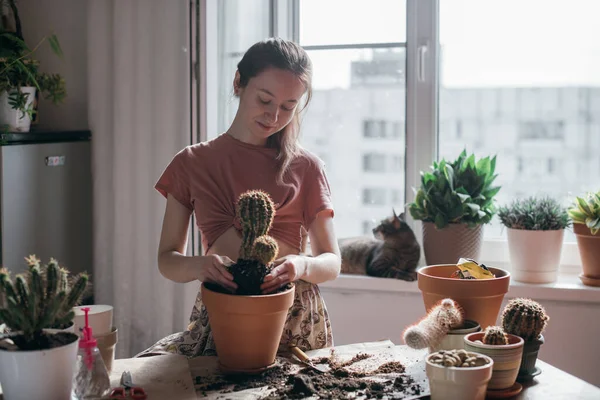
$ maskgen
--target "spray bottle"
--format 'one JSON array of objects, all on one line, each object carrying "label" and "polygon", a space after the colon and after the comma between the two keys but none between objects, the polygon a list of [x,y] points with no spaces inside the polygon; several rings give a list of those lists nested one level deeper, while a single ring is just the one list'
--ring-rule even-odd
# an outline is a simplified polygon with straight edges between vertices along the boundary
[{"label": "spray bottle", "polygon": [[88,321],[88,315],[90,308],[81,308],[85,313],[85,325],[83,329],[83,337],[79,342],[79,347],[75,373],[73,383],[72,400],[82,400],[102,397],[110,391],[110,381],[106,367],[102,358]]}]

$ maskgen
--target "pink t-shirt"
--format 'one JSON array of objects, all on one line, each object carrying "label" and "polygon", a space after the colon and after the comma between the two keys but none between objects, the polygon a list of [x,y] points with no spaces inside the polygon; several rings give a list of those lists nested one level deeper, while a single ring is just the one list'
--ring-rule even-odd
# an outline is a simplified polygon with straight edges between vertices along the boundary
[{"label": "pink t-shirt", "polygon": [[306,150],[301,150],[301,155],[292,162],[284,180],[286,185],[277,185],[276,180],[276,149],[257,146],[240,141],[227,134],[222,134],[215,139],[186,147],[177,154],[166,168],[154,187],[165,197],[169,193],[183,205],[195,213],[198,227],[202,235],[203,246],[206,252],[219,237],[233,225],[240,231],[240,225],[235,216],[235,204],[240,194],[248,190],[260,189],[270,194],[276,207],[276,214],[269,234],[276,239],[290,245],[300,251],[303,247],[302,239],[318,213],[328,209],[333,217],[330,187],[320,159]]}]

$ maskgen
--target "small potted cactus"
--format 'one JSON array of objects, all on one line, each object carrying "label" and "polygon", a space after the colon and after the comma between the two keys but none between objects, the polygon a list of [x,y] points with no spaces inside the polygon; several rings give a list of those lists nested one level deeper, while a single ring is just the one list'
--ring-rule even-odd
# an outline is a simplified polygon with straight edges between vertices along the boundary
[{"label": "small potted cactus", "polygon": [[583,284],[591,286],[600,286],[600,191],[593,193],[589,193],[583,197],[576,197],[573,205],[569,208],[568,213],[573,223],[573,230],[576,236],[577,242],[582,264],[583,273],[579,276]]},{"label": "small potted cactus", "polygon": [[60,267],[59,263],[53,259],[45,266],[34,255],[26,258],[29,265],[27,273],[18,275],[12,280],[7,269],[0,269],[0,295],[3,299],[3,305],[0,309],[0,318],[11,331],[0,338],[0,379],[4,396],[9,400],[28,399],[37,399],[60,400],[70,398],[79,337],[74,333],[65,331],[53,333],[45,328],[52,327],[59,328],[72,325],[75,314],[72,308],[79,303],[88,284],[88,276],[84,273],[72,278],[67,269]]},{"label": "small potted cactus", "polygon": [[464,338],[465,345],[464,349],[469,352],[477,352],[488,356],[494,360],[494,364],[492,377],[488,385],[488,390],[503,390],[511,388],[515,384],[519,369],[523,352],[524,341],[521,337],[505,332],[501,326],[487,326],[485,331],[468,334]]},{"label": "small potted cactus", "polygon": [[502,316],[502,326],[505,332],[521,337],[524,341],[524,347],[521,364],[519,372],[519,380],[527,380],[540,373],[539,369],[536,369],[536,363],[540,346],[545,342],[542,333],[546,326],[549,318],[542,305],[533,300],[524,298],[517,298],[509,301],[503,311]]},{"label": "small potted cactus", "polygon": [[260,288],[265,276],[269,273],[272,263],[277,256],[278,250],[276,241],[268,235],[275,213],[275,207],[269,195],[263,191],[253,190],[241,194],[237,202],[236,213],[242,228],[242,242],[237,262],[228,268],[238,286],[236,293],[229,293],[216,285],[203,283],[201,288],[202,298],[207,310],[219,361],[220,370],[225,373],[254,373],[262,371],[274,365],[288,311],[294,300],[294,285],[288,285],[274,294],[262,295]]},{"label": "small potted cactus", "polygon": [[501,222],[507,229],[508,244],[512,270],[511,275],[515,280],[530,283],[550,283],[556,281],[561,257],[561,253],[565,228],[571,224],[566,210],[556,199],[549,197],[531,197],[515,201],[510,204],[499,208],[498,215]]},{"label": "small potted cactus", "polygon": [[455,350],[442,350],[432,353],[426,357],[426,372],[429,382],[430,391],[432,400],[462,400],[466,399],[479,400],[485,400],[488,384],[492,376],[493,360],[489,357],[480,353],[468,352],[463,349]]}]

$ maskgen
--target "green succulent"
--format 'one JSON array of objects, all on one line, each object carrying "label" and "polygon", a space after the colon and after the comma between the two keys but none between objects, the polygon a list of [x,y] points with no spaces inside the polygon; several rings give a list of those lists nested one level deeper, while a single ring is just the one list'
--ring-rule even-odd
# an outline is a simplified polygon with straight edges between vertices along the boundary
[{"label": "green succulent", "polygon": [[589,193],[584,197],[577,197],[570,208],[568,210],[568,214],[573,223],[586,225],[590,230],[592,235],[596,235],[600,230],[600,191],[593,193]]},{"label": "green succulent", "polygon": [[564,229],[570,225],[569,217],[565,208],[560,205],[558,201],[550,197],[546,197],[538,198],[533,196],[523,199],[514,200],[510,205],[503,206],[498,209],[498,215],[503,225],[509,228],[514,229],[542,231]]},{"label": "green succulent", "polygon": [[469,157],[464,149],[455,161],[449,162],[443,159],[439,162],[434,162],[431,172],[421,173],[421,186],[416,195],[415,201],[409,205],[409,211],[414,219],[434,223],[439,230],[451,223],[465,223],[472,227],[479,224],[489,223],[496,211],[493,197],[500,191],[500,186],[491,186],[497,176],[495,172],[496,156],[482,158],[477,161],[473,153]]}]

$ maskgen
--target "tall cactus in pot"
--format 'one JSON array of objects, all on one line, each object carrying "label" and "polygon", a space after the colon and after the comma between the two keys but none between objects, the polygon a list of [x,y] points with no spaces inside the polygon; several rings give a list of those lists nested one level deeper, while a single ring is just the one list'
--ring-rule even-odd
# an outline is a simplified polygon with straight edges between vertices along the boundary
[{"label": "tall cactus in pot", "polygon": [[236,216],[239,220],[242,230],[242,241],[237,262],[229,268],[238,287],[236,294],[243,295],[257,295],[261,294],[260,286],[271,268],[271,263],[276,259],[279,250],[276,240],[268,235],[275,215],[275,206],[269,195],[265,192],[260,190],[251,190],[241,194],[236,205]]}]

